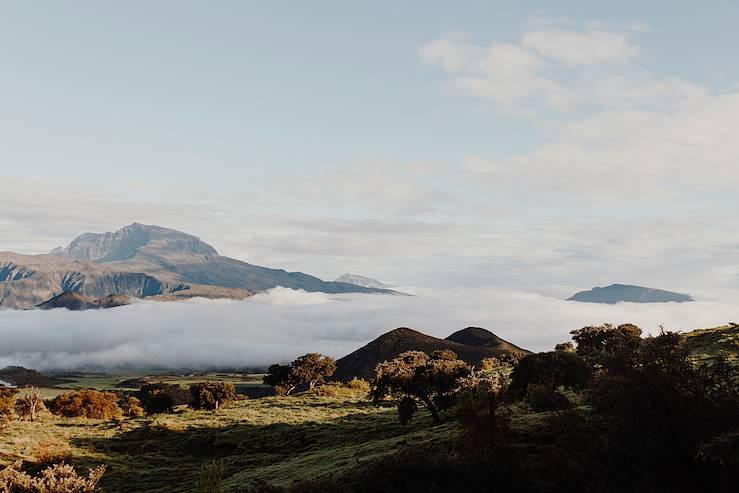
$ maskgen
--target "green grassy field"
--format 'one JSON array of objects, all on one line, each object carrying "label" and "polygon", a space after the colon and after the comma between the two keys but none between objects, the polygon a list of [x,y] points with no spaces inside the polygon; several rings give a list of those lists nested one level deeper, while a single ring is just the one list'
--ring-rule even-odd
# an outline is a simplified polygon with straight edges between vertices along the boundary
[{"label": "green grassy field", "polygon": [[218,412],[185,410],[177,414],[125,420],[120,423],[81,419],[69,419],[46,415],[36,422],[18,422],[0,432],[0,462],[7,463],[19,460],[34,462],[50,454],[68,455],[70,463],[84,468],[103,463],[109,466],[102,483],[106,492],[194,492],[196,474],[203,463],[220,459],[225,466],[225,491],[236,490],[258,480],[286,486],[297,480],[320,478],[363,468],[404,446],[437,443],[451,439],[451,425],[430,427],[428,417],[422,414],[409,427],[399,425],[394,407],[376,407],[366,400],[363,392],[336,387],[336,396],[326,397],[309,393],[294,396],[238,401]]}]

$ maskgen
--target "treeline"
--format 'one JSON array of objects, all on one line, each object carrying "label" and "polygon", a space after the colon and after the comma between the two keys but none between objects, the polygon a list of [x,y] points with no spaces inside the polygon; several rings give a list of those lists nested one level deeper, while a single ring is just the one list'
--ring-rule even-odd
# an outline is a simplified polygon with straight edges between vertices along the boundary
[{"label": "treeline", "polygon": [[396,402],[400,421],[407,424],[421,407],[427,409],[433,425],[452,421],[456,430],[452,442],[396,452],[358,475],[301,483],[289,488],[255,485],[248,492],[310,491],[397,492],[419,491],[630,492],[732,491],[739,482],[739,371],[721,357],[711,363],[692,360],[681,334],[665,331],[656,336],[644,337],[637,326],[626,324],[586,327],[572,332],[572,341],[557,345],[555,350],[522,357],[490,358],[474,369],[450,351],[423,352],[411,350],[377,366],[368,397],[376,402],[389,399]]}]

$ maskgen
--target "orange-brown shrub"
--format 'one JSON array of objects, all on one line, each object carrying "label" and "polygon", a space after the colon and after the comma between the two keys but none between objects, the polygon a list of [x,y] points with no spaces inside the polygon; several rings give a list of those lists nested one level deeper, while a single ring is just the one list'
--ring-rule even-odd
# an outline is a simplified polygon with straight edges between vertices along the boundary
[{"label": "orange-brown shrub", "polygon": [[77,392],[69,393],[60,395],[51,401],[51,411],[55,414],[67,417],[79,417],[109,420],[122,418],[123,412],[117,403],[117,397],[115,393],[109,392],[102,392],[91,389],[83,389]]}]

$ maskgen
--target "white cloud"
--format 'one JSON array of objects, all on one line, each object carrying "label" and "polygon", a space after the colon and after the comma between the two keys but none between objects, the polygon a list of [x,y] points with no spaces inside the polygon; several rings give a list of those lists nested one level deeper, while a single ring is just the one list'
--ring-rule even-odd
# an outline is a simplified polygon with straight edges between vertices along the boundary
[{"label": "white cloud", "polygon": [[700,87],[685,80],[659,77],[641,66],[639,58],[641,50],[632,38],[636,31],[644,31],[630,26],[619,28],[608,28],[592,22],[578,29],[572,22],[540,20],[530,24],[531,30],[524,32],[517,43],[495,42],[488,44],[476,44],[466,40],[458,34],[439,38],[422,45],[419,50],[420,57],[426,63],[439,66],[449,77],[451,85],[456,91],[493,103],[502,109],[519,113],[540,114],[545,111],[568,113],[583,109],[588,110],[617,107],[664,108],[704,94]]},{"label": "white cloud", "polygon": [[409,326],[439,337],[445,337],[454,331],[469,325],[486,327],[513,343],[535,350],[545,350],[568,338],[570,330],[589,324],[607,322],[634,322],[653,334],[661,324],[674,329],[714,326],[729,321],[735,314],[736,298],[693,303],[645,305],[625,304],[610,306],[568,302],[536,294],[511,290],[486,288],[479,289],[443,290],[415,289],[416,297],[372,295],[324,295],[280,289],[244,301],[220,301],[196,300],[180,303],[143,302],[107,311],[70,312],[66,311],[0,311],[0,367],[12,364],[44,369],[139,368],[196,368],[255,367],[288,360],[311,350],[337,357],[345,355],[381,334],[398,326]]},{"label": "white cloud", "polygon": [[590,65],[606,63],[628,63],[639,55],[639,47],[633,44],[625,33],[601,31],[597,30],[582,32],[560,29],[547,29],[525,33],[521,40],[521,46],[534,51],[547,58],[570,65]]}]

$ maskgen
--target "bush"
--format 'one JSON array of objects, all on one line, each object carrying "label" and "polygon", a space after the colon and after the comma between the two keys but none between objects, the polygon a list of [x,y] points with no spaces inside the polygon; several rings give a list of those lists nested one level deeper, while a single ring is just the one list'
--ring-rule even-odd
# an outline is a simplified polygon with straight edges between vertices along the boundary
[{"label": "bush", "polygon": [[199,493],[221,493],[222,489],[222,483],[224,472],[224,467],[223,462],[215,461],[203,465],[199,471],[196,483],[197,489]]},{"label": "bush", "polygon": [[140,391],[134,394],[140,401],[147,413],[151,414],[162,413],[171,413],[175,406],[186,405],[190,403],[190,393],[178,385],[162,383],[153,383],[143,385]]},{"label": "bush", "polygon": [[529,355],[523,358],[511,373],[511,379],[510,392],[514,397],[523,398],[531,385],[543,384],[555,388],[561,386],[572,389],[583,389],[590,385],[593,379],[593,373],[592,368],[580,354],[563,351],[553,351]]},{"label": "bush", "polygon": [[16,463],[0,471],[0,491],[11,493],[86,493],[100,491],[97,486],[105,471],[105,466],[100,466],[89,471],[87,478],[80,476],[71,465],[63,464],[55,464],[43,470],[39,475],[34,477],[21,470],[20,463]]},{"label": "bush", "polygon": [[19,420],[24,420],[35,421],[39,414],[46,409],[44,404],[37,389],[33,387],[29,387],[24,394],[17,398],[15,404],[15,412],[17,415]]},{"label": "bush", "polygon": [[79,391],[60,395],[51,401],[51,411],[55,414],[66,417],[78,417],[107,420],[120,419],[123,415],[122,409],[118,406],[116,394],[111,392],[102,392],[91,389],[83,389]]},{"label": "bush", "polygon": [[125,415],[129,417],[141,417],[145,415],[145,411],[139,399],[132,396],[128,396],[122,403],[121,407]]},{"label": "bush", "polygon": [[354,377],[345,385],[350,389],[363,391],[368,392],[370,388],[370,383],[363,379],[359,379]]},{"label": "bush", "polygon": [[527,390],[526,399],[527,404],[536,412],[544,411],[563,410],[572,406],[566,396],[550,385],[546,384],[530,384]]},{"label": "bush", "polygon": [[190,385],[190,391],[192,398],[191,406],[195,409],[205,409],[217,411],[220,407],[229,403],[236,397],[236,391],[234,385],[224,382],[201,382]]},{"label": "bush", "polygon": [[7,388],[3,386],[0,386],[0,428],[12,420],[18,391],[13,388]]}]

